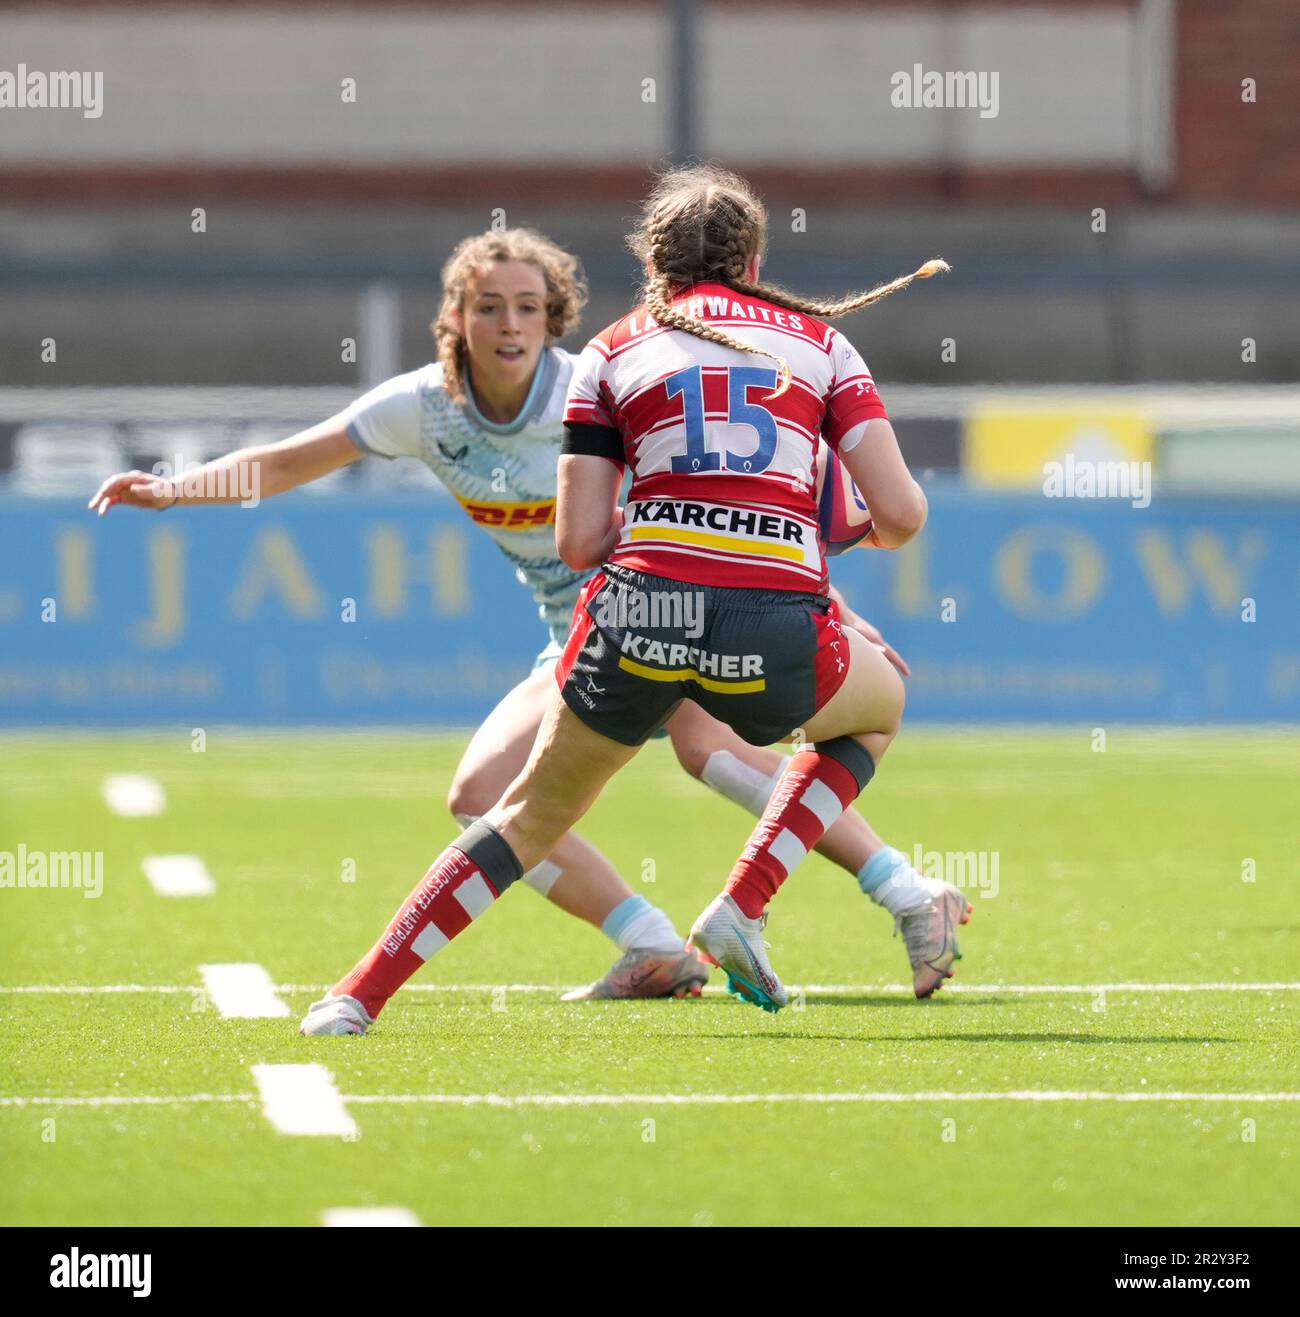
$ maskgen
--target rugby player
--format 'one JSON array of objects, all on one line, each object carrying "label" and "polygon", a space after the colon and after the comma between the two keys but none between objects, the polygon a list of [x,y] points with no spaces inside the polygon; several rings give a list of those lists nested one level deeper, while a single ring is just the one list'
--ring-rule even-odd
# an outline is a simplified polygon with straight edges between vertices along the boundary
[{"label": "rugby player", "polygon": [[[569,568],[557,557],[554,536],[556,477],[564,402],[575,358],[552,345],[577,325],[587,294],[578,260],[548,239],[528,229],[473,235],[459,244],[443,266],[441,308],[432,326],[438,361],[383,383],[336,416],[280,442],[237,450],[171,481],[138,470],[110,476],[89,502],[102,515],[116,504],[155,509],[239,500],[239,489],[258,488],[265,498],[300,486],[368,456],[422,460],[501,551],[534,598],[550,639],[528,676],[506,694],[475,733],[453,776],[447,803],[464,827],[495,801],[526,760],[554,682],[552,670],[568,632],[574,601],[590,572]],[[663,911],[632,891],[598,849],[569,832],[525,876],[525,882],[562,909],[594,925],[615,942],[623,955],[602,982],[604,995],[643,996],[698,994],[708,975]]]},{"label": "rugby player", "polygon": [[[912,276],[832,304],[813,303],[757,281],[767,222],[761,205],[740,179],[708,169],[668,174],[649,201],[641,237],[648,273],[646,304],[593,340],[577,363],[569,389],[564,457],[560,460],[556,536],[561,559],[574,573],[604,567],[582,587],[556,676],[563,697],[549,699],[527,764],[505,794],[436,859],[370,952],[308,1013],[301,1030],[311,1034],[364,1032],[404,981],[516,881],[545,860],[595,799],[605,781],[689,700],[758,747],[794,734],[804,745],[786,767],[724,892],[695,923],[692,940],[706,958],[724,967],[733,990],[772,1010],[785,1003],[786,993],[767,960],[760,932],[766,904],[794,865],[839,823],[896,734],[903,701],[901,679],[881,650],[843,622],[829,591],[811,472],[819,434],[841,454],[872,510],[871,544],[888,549],[904,543],[924,523],[925,498],[909,475],[869,373],[851,345],[817,317],[843,314],[947,266],[931,261]],[[635,632],[619,624],[642,598],[704,592],[706,625],[698,636],[671,624]],[[941,982],[958,954],[953,928],[970,910],[957,889],[921,879],[927,925],[943,929],[928,972]],[[876,886],[914,887],[897,865],[884,867]],[[634,474],[626,512],[616,504],[625,462]],[[737,364],[737,354],[771,358],[779,369]],[[748,430],[751,449],[730,447]]]}]

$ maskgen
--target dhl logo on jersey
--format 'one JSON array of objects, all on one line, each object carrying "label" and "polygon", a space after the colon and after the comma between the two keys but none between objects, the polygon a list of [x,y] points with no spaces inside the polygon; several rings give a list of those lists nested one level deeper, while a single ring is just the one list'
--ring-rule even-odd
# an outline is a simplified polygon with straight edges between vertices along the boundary
[{"label": "dhl logo on jersey", "polygon": [[555,499],[533,502],[487,502],[472,500],[458,496],[458,500],[472,520],[479,525],[508,530],[528,530],[554,525],[556,503]]}]

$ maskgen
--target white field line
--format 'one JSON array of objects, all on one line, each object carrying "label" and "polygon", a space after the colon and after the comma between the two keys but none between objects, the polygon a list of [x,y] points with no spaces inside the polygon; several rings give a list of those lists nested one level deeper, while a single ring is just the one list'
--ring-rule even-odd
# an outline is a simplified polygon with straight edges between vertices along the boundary
[{"label": "white field line", "polygon": [[1070,1102],[1103,1101],[1121,1102],[1198,1101],[1245,1103],[1300,1102],[1300,1092],[1241,1093],[1117,1091],[1011,1090],[1003,1091],[961,1091],[705,1094],[544,1094],[522,1095],[470,1094],[345,1095],[344,1102],[377,1105],[397,1104],[480,1105],[501,1107],[659,1105],[732,1105],[774,1103],[833,1104],[899,1104],[948,1102]]},{"label": "white field line", "polygon": [[[1074,984],[959,984],[948,982],[942,988],[943,994],[990,995],[1029,995],[1096,994],[1100,992],[1163,993],[1293,991],[1300,991],[1300,982],[1114,983]],[[575,985],[525,983],[503,984],[408,984],[400,990],[406,992],[489,993],[503,991],[526,993],[560,993]],[[788,991],[828,995],[914,995],[913,985],[902,983],[874,984],[787,984]],[[317,993],[327,991],[331,985],[280,984],[276,989],[283,993]],[[726,996],[725,988],[716,985],[704,988],[706,993]]]},{"label": "white field line", "polygon": [[390,1207],[363,1207],[327,1209],[322,1214],[322,1224],[327,1227],[341,1227],[345,1228],[360,1227],[419,1227],[422,1223],[408,1208]]},{"label": "white field line", "polygon": [[131,1095],[57,1096],[45,1095],[24,1097],[0,1096],[0,1107],[66,1106],[85,1107],[149,1106],[193,1105],[213,1103],[218,1104],[225,1103],[255,1105],[259,1100],[256,1094],[182,1094],[178,1095]]},{"label": "white field line", "polygon": [[[1096,1102],[1135,1103],[1213,1103],[1264,1104],[1300,1102],[1300,1092],[1239,1092],[1052,1090],[869,1092],[744,1093],[546,1094],[338,1094],[323,1066],[259,1066],[254,1071],[320,1070],[328,1081],[330,1104],[402,1105],[483,1106],[501,1108],[559,1107],[801,1104],[818,1105],[866,1105],[983,1102],[1049,1103]],[[65,1106],[96,1107],[141,1106],[179,1106],[209,1103],[255,1104],[259,1098],[246,1094],[195,1094],[187,1095],[137,1095],[0,1097],[0,1107]],[[356,1130],[345,1110],[342,1118],[324,1129],[325,1120],[317,1120],[311,1128],[287,1128],[273,1121],[282,1132],[345,1134]],[[299,1108],[298,1080],[286,1081],[276,1099],[288,1105],[295,1126],[308,1124]],[[313,1082],[310,1096],[325,1095]]]},{"label": "white field line", "polygon": [[109,994],[198,994],[205,991],[201,985],[165,985],[117,984],[113,985],[28,985],[0,987],[0,994]]},{"label": "white field line", "polygon": [[208,995],[222,1018],[284,1018],[290,1016],[290,1007],[277,994],[269,974],[261,965],[253,963],[201,964],[199,968]]},{"label": "white field line", "polygon": [[106,777],[101,785],[102,796],[108,808],[114,813],[123,817],[147,817],[159,815],[164,811],[166,803],[165,791],[157,780],[145,774],[113,774]]},{"label": "white field line", "polygon": [[145,875],[157,894],[167,897],[187,897],[212,895],[216,890],[216,885],[201,859],[193,855],[166,855],[162,856],[148,856],[141,860]]},{"label": "white field line", "polygon": [[258,1064],[251,1068],[261,1096],[263,1113],[279,1132],[294,1135],[358,1137],[360,1131],[347,1110],[328,1069],[322,1064]]},{"label": "white field line", "polygon": [[[1120,982],[1089,984],[945,984],[942,994],[989,995],[1053,995],[1113,993],[1279,992],[1300,990],[1300,982],[1231,982],[1163,983]],[[119,984],[111,985],[48,984],[0,986],[0,994],[198,993],[205,990],[199,985]],[[567,984],[516,983],[512,984],[417,984],[406,984],[401,992],[492,993],[504,990],[509,992],[558,994],[575,985]],[[900,983],[881,984],[786,984],[789,990],[822,995],[913,995],[912,985]],[[274,992],[322,994],[332,985],[314,984],[272,984]],[[709,995],[726,995],[720,985],[704,989]]]}]

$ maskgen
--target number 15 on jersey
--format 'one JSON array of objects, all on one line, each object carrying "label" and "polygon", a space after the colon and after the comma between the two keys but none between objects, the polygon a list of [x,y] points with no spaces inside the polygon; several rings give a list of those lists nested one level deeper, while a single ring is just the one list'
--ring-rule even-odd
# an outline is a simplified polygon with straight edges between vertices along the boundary
[{"label": "number 15 on jersey", "polygon": [[778,430],[775,418],[765,407],[748,401],[748,389],[761,387],[770,393],[777,384],[777,370],[763,367],[731,367],[727,369],[727,423],[751,426],[758,436],[755,448],[747,454],[709,445],[710,434],[706,422],[701,366],[694,365],[669,376],[664,382],[668,399],[682,395],[686,452],[672,456],[673,474],[705,473],[725,470],[738,473],[755,474],[765,471],[772,462],[777,450]]}]

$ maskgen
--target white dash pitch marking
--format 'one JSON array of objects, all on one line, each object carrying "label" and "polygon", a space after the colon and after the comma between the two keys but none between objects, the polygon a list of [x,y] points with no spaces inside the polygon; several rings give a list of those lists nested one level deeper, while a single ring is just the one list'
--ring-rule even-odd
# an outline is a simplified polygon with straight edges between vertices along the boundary
[{"label": "white dash pitch marking", "polygon": [[421,1223],[414,1213],[405,1208],[388,1206],[384,1207],[363,1207],[326,1209],[322,1214],[322,1224],[327,1227],[351,1228],[356,1227],[420,1227]]},{"label": "white dash pitch marking", "polygon": [[258,1064],[251,1068],[262,1099],[263,1112],[279,1132],[293,1135],[359,1137],[358,1127],[348,1112],[328,1069],[317,1063],[304,1064]]},{"label": "white dash pitch marking", "polygon": [[253,963],[201,964],[199,968],[207,994],[222,1018],[284,1018],[290,1015],[289,1005],[278,996],[270,976],[263,966]]},{"label": "white dash pitch marking", "polygon": [[146,856],[142,862],[144,873],[154,890],[160,895],[168,897],[188,897],[212,895],[216,890],[216,884],[199,856],[189,855]]},{"label": "white dash pitch marking", "polygon": [[160,815],[166,807],[166,797],[164,789],[156,779],[144,774],[123,773],[107,775],[100,787],[106,805],[114,813],[122,817],[148,817]]}]

